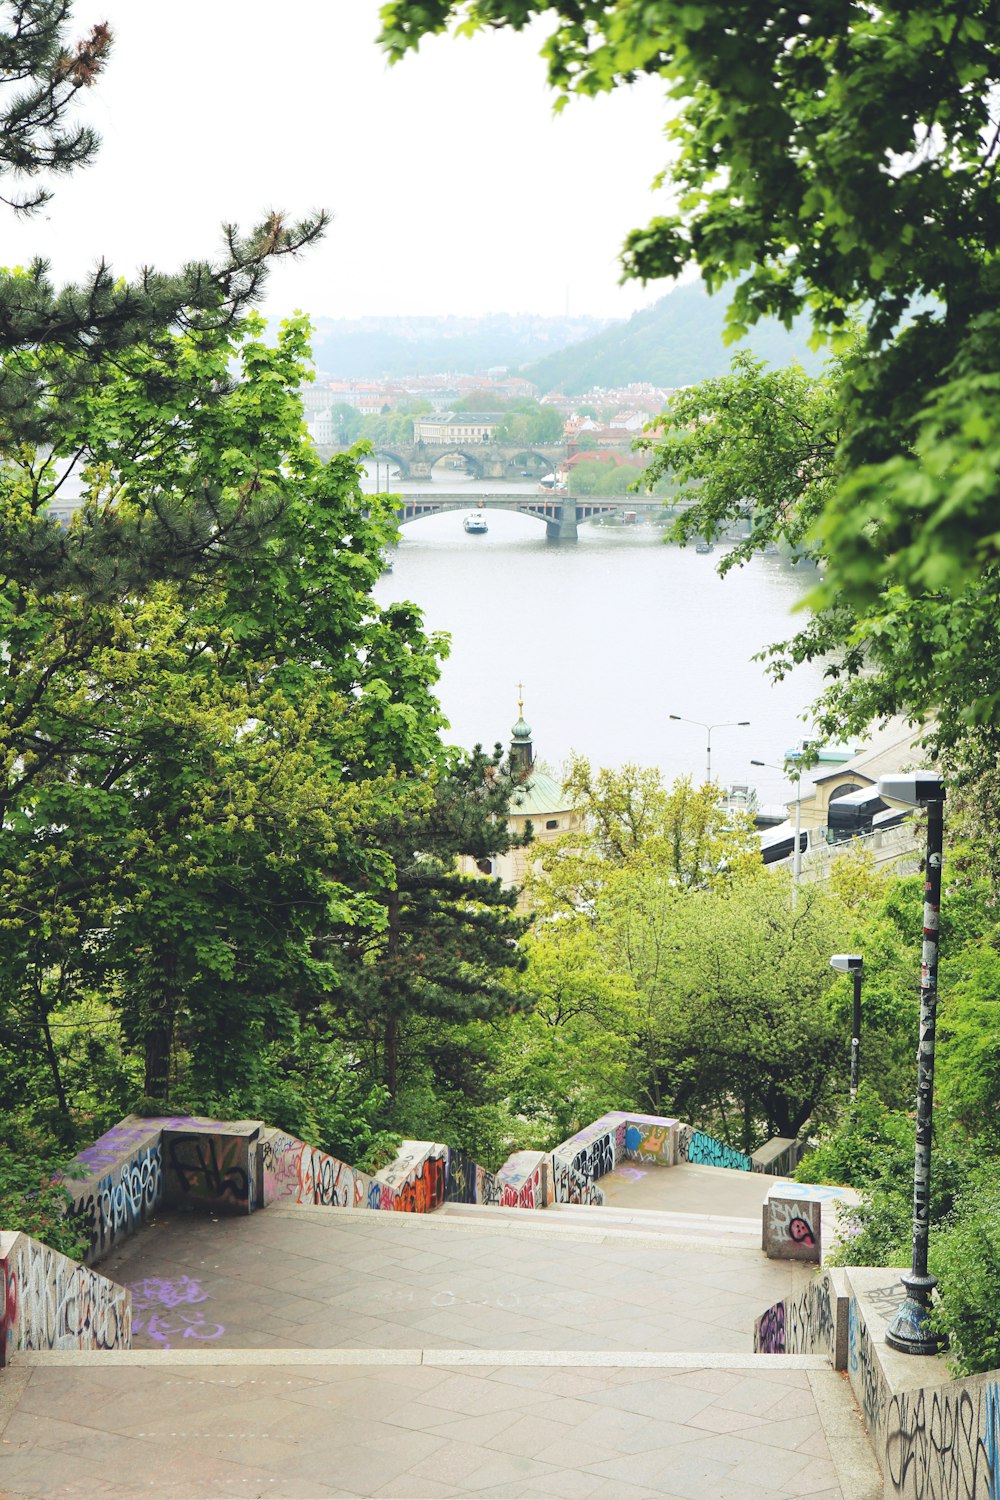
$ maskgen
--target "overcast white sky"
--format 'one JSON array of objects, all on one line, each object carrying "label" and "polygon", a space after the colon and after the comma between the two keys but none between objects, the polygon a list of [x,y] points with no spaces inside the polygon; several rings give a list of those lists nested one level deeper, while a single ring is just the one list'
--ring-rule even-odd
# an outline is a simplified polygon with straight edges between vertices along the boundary
[{"label": "overcast white sky", "polygon": [[122,275],[147,262],[165,270],[214,251],[225,219],[249,226],[273,206],[295,216],[322,205],[336,216],[325,241],[298,262],[274,271],[265,307],[273,315],[300,308],[315,316],[518,312],[626,315],[668,291],[667,285],[618,288],[617,254],[627,230],[645,222],[667,199],[649,188],[665,157],[663,92],[653,82],[594,101],[577,100],[555,118],[538,51],[544,32],[433,39],[391,70],[376,45],[377,0],[174,0],[168,7],[131,0],[77,0],[77,28],[108,18],[115,34],[115,53],[100,84],[83,96],[86,116],[104,138],[96,164],[59,184],[45,217],[19,224],[3,218],[3,263],[23,263],[33,252],[49,256],[59,279],[78,275],[104,253]]}]

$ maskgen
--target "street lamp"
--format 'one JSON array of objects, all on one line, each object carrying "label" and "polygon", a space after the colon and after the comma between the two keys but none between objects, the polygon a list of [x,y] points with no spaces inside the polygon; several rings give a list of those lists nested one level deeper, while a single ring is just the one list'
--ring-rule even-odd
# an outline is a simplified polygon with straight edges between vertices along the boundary
[{"label": "street lamp", "polygon": [[901,1277],[907,1295],[886,1330],[886,1342],[899,1352],[927,1355],[938,1353],[942,1340],[927,1328],[931,1296],[937,1280],[927,1272],[929,1220],[934,1061],[943,831],[944,783],[933,772],[919,771],[905,775],[882,776],[878,783],[879,795],[885,802],[927,808],[925,891],[921,975],[914,1176],[912,1268]]},{"label": "street lamp", "polygon": [[682,722],[703,728],[706,732],[706,783],[711,784],[711,735],[713,730],[722,727],[749,727],[751,721],[727,721],[723,723],[706,724],[701,721],[695,721],[670,713],[669,719],[678,722]]},{"label": "street lamp", "polygon": [[783,766],[779,766],[759,760],[751,759],[750,764],[754,766],[765,767],[781,771],[789,779],[794,779],[796,787],[795,822],[793,865],[793,881],[796,885],[800,882],[801,870],[801,768],[797,768],[793,777],[788,768],[788,758]]},{"label": "street lamp", "polygon": [[861,988],[863,969],[863,959],[861,955],[852,955],[841,954],[830,957],[830,965],[834,970],[852,974],[854,987],[850,1073],[850,1097],[852,1101],[856,1098],[858,1088],[861,1017]]}]

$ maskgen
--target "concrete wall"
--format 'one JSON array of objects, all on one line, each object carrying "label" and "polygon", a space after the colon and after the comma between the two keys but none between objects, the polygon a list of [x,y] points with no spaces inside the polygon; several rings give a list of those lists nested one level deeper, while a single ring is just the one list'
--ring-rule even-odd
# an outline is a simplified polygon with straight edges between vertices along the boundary
[{"label": "concrete wall", "polygon": [[800,1297],[786,1299],[766,1311],[755,1323],[754,1350],[763,1353],[826,1353],[838,1369],[845,1368],[882,1472],[884,1500],[1000,1500],[1000,1371],[961,1380],[950,1379],[945,1357],[920,1357],[898,1353],[885,1344],[885,1331],[904,1295],[898,1269],[848,1268],[822,1274]]},{"label": "concrete wall", "polygon": [[611,1171],[623,1160],[638,1160],[666,1165],[688,1162],[742,1171],[778,1173],[796,1152],[796,1142],[784,1140],[774,1142],[754,1158],[705,1133],[673,1118],[616,1111],[610,1112],[554,1148],[551,1159],[555,1202],[603,1202],[603,1195],[595,1185],[600,1177]]},{"label": "concrete wall", "polygon": [[553,1200],[551,1158],[547,1153],[538,1151],[521,1151],[510,1156],[496,1174],[497,1195],[496,1201],[500,1206],[539,1209],[547,1207]]},{"label": "concrete wall", "polygon": [[303,1205],[352,1208],[365,1206],[372,1181],[370,1176],[282,1131],[264,1127],[259,1144],[260,1180],[260,1207],[282,1201]]},{"label": "concrete wall", "polygon": [[836,1369],[845,1370],[847,1361],[849,1295],[843,1270],[821,1272],[799,1295],[784,1299],[768,1309],[754,1322],[754,1353],[825,1354]]},{"label": "concrete wall", "polygon": [[0,1231],[0,1366],[5,1364],[9,1355],[19,1350],[83,1350],[131,1348],[132,1321],[131,1294],[124,1288],[23,1233]]}]

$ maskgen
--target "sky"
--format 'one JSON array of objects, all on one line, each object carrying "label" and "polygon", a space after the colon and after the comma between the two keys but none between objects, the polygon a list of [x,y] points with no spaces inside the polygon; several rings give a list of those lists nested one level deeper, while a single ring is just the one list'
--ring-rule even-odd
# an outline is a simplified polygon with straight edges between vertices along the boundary
[{"label": "sky", "polygon": [[668,285],[618,287],[617,255],[628,230],[643,224],[668,201],[650,187],[665,158],[665,106],[661,86],[651,79],[598,100],[575,100],[556,117],[538,51],[546,30],[431,39],[391,69],[377,46],[377,0],[175,0],[167,7],[130,0],[76,0],[74,37],[98,20],[109,20],[115,37],[113,57],[98,85],[83,94],[83,114],[104,139],[96,164],[59,182],[43,217],[4,225],[4,263],[20,265],[36,253],[49,257],[58,280],[80,276],[103,254],[123,276],[148,263],[166,270],[216,251],[223,221],[249,227],[273,207],[297,217],[322,206],[335,216],[323,243],[272,273],[264,310],[278,316],[299,308],[315,317],[519,313],[625,316],[667,292]]}]

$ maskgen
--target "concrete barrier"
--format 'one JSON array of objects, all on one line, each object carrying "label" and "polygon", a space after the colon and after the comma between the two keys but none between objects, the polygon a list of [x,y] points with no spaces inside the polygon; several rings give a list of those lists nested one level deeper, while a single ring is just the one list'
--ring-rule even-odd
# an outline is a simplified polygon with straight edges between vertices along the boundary
[{"label": "concrete barrier", "polygon": [[22,1232],[0,1231],[0,1367],[15,1350],[88,1350],[127,1349],[131,1347],[132,1310],[130,1291]]},{"label": "concrete barrier", "polygon": [[554,1188],[552,1178],[551,1156],[541,1151],[521,1151],[510,1156],[496,1172],[497,1201],[500,1206],[534,1209],[545,1209],[553,1200]]},{"label": "concrete barrier", "polygon": [[897,1352],[885,1344],[885,1331],[905,1295],[898,1269],[852,1267],[825,1271],[797,1298],[787,1298],[768,1309],[755,1323],[754,1350],[760,1353],[825,1353],[837,1369],[846,1370],[883,1476],[883,1500],[1000,1500],[1000,1370],[961,1380],[952,1379],[944,1356],[918,1357]]}]

